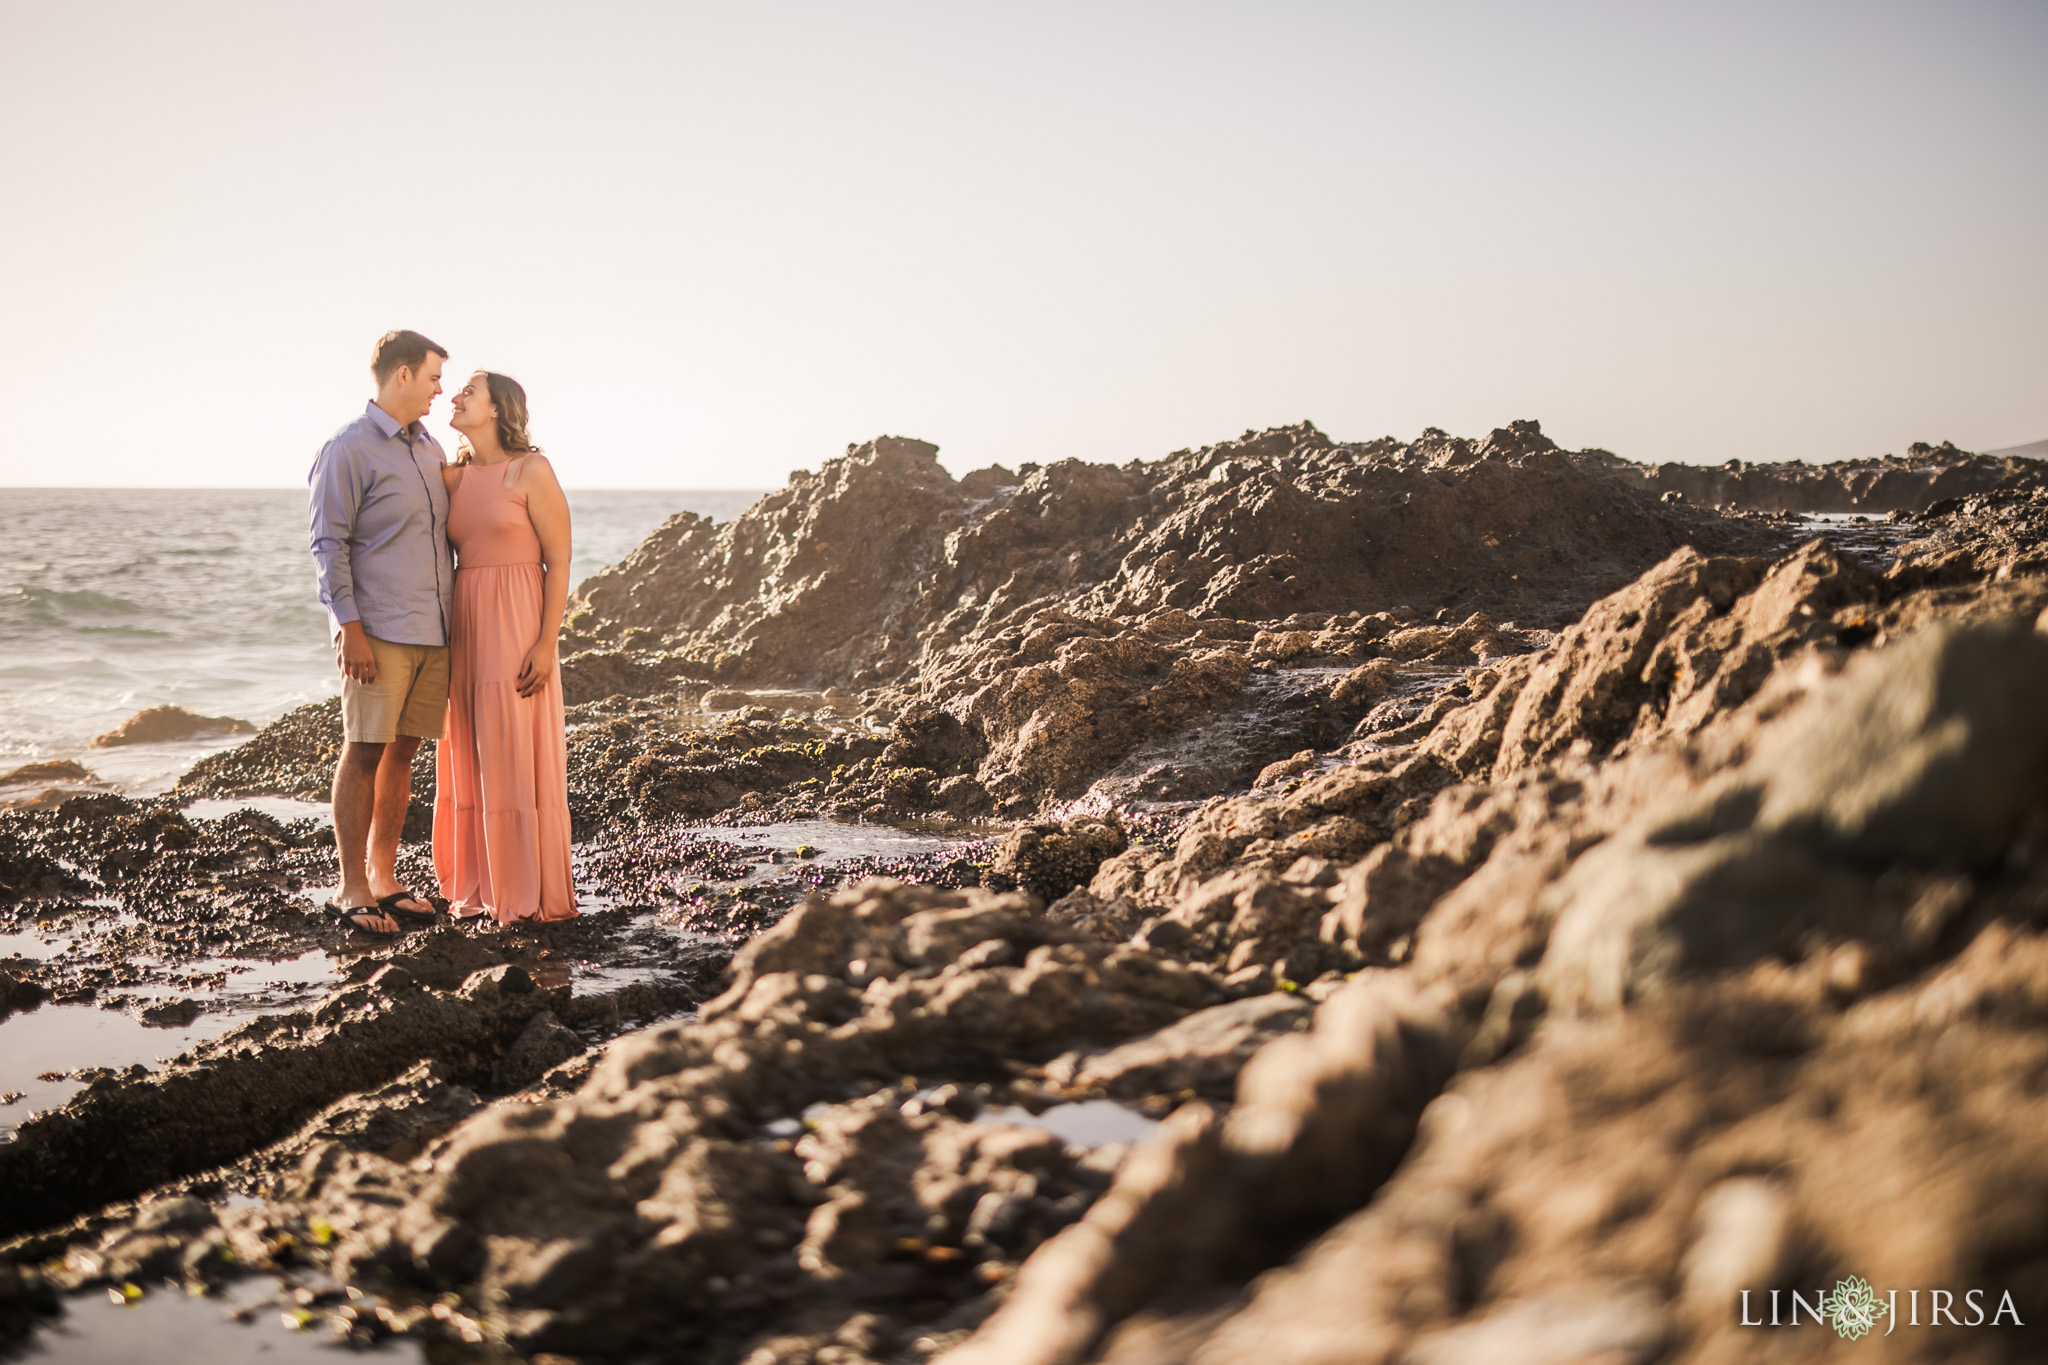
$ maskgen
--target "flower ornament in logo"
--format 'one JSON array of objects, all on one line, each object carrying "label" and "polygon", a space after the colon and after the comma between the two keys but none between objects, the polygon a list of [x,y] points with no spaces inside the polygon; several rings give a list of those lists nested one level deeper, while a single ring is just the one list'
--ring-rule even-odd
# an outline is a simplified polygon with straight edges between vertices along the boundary
[{"label": "flower ornament in logo", "polygon": [[1825,1296],[1825,1311],[1827,1320],[1841,1338],[1859,1339],[1875,1327],[1889,1310],[1866,1280],[1856,1276],[1839,1279],[1833,1290]]}]

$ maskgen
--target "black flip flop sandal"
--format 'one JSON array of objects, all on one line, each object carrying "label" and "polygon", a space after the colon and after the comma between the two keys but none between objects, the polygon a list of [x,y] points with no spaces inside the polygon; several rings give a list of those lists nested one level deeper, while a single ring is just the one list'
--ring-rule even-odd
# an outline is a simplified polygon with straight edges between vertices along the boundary
[{"label": "black flip flop sandal", "polygon": [[[398,922],[402,927],[409,924],[416,927],[430,927],[439,922],[438,913],[431,908],[432,902],[424,896],[404,890],[379,898],[376,903],[378,909]],[[413,900],[427,903],[430,908],[424,911],[408,909],[396,904],[404,900]]]},{"label": "black flip flop sandal", "polygon": [[336,925],[364,937],[386,940],[400,938],[405,930],[385,931],[358,923],[354,917],[361,915],[374,915],[386,913],[376,906],[343,907],[330,900],[322,907]]}]

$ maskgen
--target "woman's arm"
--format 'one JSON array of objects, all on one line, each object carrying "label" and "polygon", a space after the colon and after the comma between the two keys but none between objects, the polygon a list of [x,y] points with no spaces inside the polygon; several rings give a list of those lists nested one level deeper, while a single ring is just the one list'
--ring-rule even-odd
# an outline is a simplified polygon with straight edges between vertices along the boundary
[{"label": "woman's arm", "polygon": [[559,630],[565,613],[571,557],[571,523],[566,497],[552,468],[544,456],[529,456],[519,478],[528,513],[540,542],[544,574],[541,634],[529,653],[517,683],[521,697],[537,696],[555,673]]}]

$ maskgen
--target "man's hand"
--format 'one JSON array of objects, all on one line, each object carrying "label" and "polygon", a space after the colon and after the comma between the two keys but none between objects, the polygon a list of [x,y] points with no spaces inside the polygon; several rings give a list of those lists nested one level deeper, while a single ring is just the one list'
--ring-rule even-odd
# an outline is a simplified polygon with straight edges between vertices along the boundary
[{"label": "man's hand", "polygon": [[524,698],[534,697],[544,690],[556,667],[556,647],[551,644],[535,644],[528,654],[516,682],[519,695]]},{"label": "man's hand", "polygon": [[341,651],[340,668],[345,675],[363,684],[374,684],[377,677],[377,665],[368,638],[359,622],[347,622],[341,626]]}]

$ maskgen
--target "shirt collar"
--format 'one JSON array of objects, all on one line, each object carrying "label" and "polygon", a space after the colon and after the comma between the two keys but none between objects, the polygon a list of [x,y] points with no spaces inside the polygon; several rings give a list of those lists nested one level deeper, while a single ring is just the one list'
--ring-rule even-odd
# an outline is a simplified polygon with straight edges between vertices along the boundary
[{"label": "shirt collar", "polygon": [[400,425],[393,417],[378,406],[374,400],[369,400],[366,404],[366,414],[383,435],[388,438],[400,436],[402,432],[409,443],[411,439],[410,429]]}]

